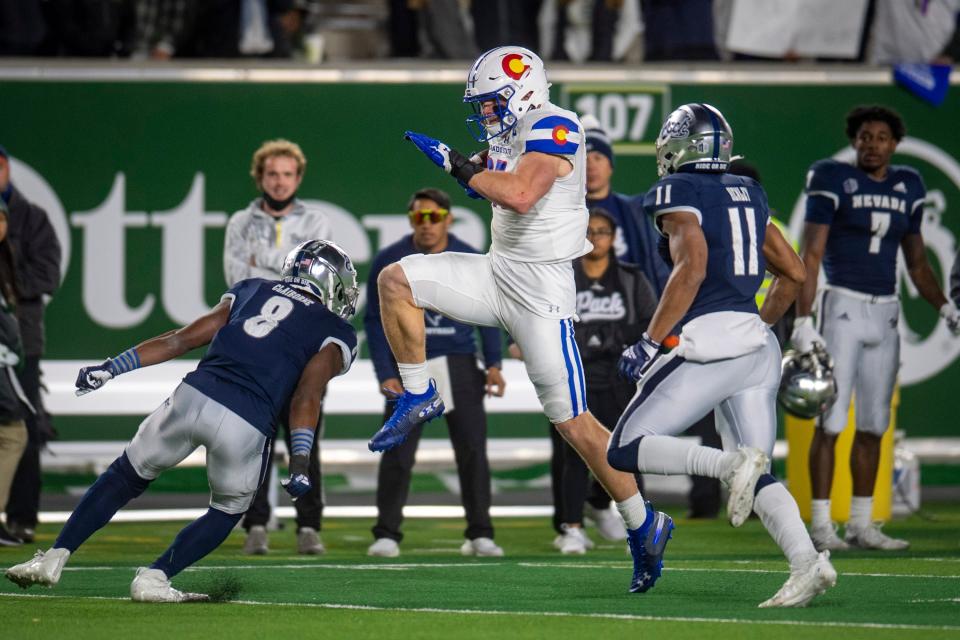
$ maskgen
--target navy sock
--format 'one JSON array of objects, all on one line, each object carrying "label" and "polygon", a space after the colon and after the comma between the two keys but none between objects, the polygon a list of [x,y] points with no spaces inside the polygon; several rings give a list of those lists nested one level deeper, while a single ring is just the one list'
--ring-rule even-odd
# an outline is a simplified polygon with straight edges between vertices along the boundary
[{"label": "navy sock", "polygon": [[211,507],[205,514],[181,530],[171,545],[149,568],[162,570],[169,579],[201,559],[218,547],[224,541],[244,514],[229,514]]},{"label": "navy sock", "polygon": [[133,468],[126,454],[122,453],[87,491],[61,531],[53,546],[55,548],[65,548],[73,553],[94,533],[110,521],[114,514],[130,501],[143,493],[151,481],[140,477]]}]

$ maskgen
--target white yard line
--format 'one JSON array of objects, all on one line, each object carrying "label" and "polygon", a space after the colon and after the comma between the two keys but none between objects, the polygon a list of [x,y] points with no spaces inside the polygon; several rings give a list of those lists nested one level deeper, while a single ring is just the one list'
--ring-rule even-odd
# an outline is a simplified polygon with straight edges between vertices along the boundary
[{"label": "white yard line", "polygon": [[[452,563],[402,563],[332,564],[323,563],[301,564],[206,565],[186,568],[187,572],[272,569],[299,570],[322,569],[349,570],[398,570],[444,568],[480,568],[509,565],[520,567],[535,568],[590,569],[602,569],[629,570],[630,566],[627,562],[619,563],[612,562],[602,563],[552,563],[488,561],[481,560],[474,562]],[[752,573],[757,574],[786,574],[788,570],[758,569],[682,567],[666,566],[665,573],[674,572]],[[846,571],[839,571],[841,577],[904,578],[960,580],[960,575],[871,573]],[[135,567],[85,566],[65,567],[64,571],[86,571],[133,570]]]},{"label": "white yard line", "polygon": [[[237,600],[221,604],[352,610],[378,612],[425,613],[488,616],[511,616],[603,619],[690,623],[711,623],[786,626],[877,629],[884,630],[933,630],[960,631],[960,626],[938,625],[923,625],[845,622],[836,621],[780,620],[757,620],[733,618],[716,618],[673,616],[654,616],[627,614],[599,613],[545,612],[493,610],[482,610],[406,607],[383,607],[364,605],[329,603],[296,603]],[[95,600],[128,601],[130,598],[112,597],[66,596],[40,594],[0,593],[0,597],[27,598],[91,599]]]}]

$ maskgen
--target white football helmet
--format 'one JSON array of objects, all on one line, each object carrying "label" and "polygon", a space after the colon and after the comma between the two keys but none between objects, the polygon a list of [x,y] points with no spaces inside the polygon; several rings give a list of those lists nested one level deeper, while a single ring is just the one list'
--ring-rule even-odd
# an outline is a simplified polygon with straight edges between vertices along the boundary
[{"label": "white football helmet", "polygon": [[[489,50],[478,58],[469,72],[463,101],[473,107],[474,113],[466,120],[468,130],[477,141],[483,142],[504,134],[513,129],[524,115],[532,109],[548,101],[550,84],[547,80],[542,60],[534,53],[526,48],[515,46],[503,46]],[[492,101],[494,105],[493,113],[484,114],[482,103]]]}]

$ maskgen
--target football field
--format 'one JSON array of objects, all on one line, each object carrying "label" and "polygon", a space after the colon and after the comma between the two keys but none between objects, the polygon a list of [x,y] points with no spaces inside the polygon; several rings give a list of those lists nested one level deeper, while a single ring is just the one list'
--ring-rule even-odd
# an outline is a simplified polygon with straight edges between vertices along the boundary
[{"label": "football field", "polygon": [[[370,521],[353,519],[328,520],[322,533],[329,552],[316,558],[296,555],[291,527],[271,535],[271,554],[258,557],[242,555],[243,532],[237,530],[220,549],[173,581],[179,589],[212,593],[220,602],[177,605],[142,605],[128,600],[129,584],[136,567],[148,564],[165,548],[183,523],[110,524],[73,557],[57,588],[22,590],[4,579],[0,584],[0,635],[5,638],[214,638],[326,637],[359,639],[370,638],[694,638],[715,637],[780,639],[825,638],[960,638],[960,505],[931,505],[919,516],[893,522],[886,530],[914,542],[911,551],[893,553],[857,551],[833,555],[840,576],[837,586],[805,609],[760,610],[755,606],[773,594],[787,578],[786,564],[758,521],[750,520],[738,531],[724,521],[677,520],[677,529],[667,551],[665,573],[653,590],[640,596],[626,593],[631,565],[623,544],[598,541],[598,548],[584,556],[562,556],[550,546],[553,536],[547,518],[496,519],[497,539],[507,553],[505,558],[477,559],[460,556],[461,520],[408,520],[400,559],[367,558]],[[34,547],[0,548],[0,562],[5,567],[28,559]],[[42,526],[35,547],[49,547],[59,525]]]}]

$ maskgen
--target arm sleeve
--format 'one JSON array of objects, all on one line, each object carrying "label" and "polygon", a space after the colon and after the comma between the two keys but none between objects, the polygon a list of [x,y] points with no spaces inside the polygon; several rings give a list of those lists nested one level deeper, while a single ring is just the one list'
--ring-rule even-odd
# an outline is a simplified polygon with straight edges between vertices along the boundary
[{"label": "arm sleeve", "polygon": [[527,138],[525,145],[525,152],[538,152],[551,154],[572,155],[576,153],[581,141],[580,123],[560,115],[549,115],[542,118],[533,124]]},{"label": "arm sleeve", "polygon": [[479,330],[481,338],[483,357],[485,367],[489,368],[494,366],[499,368],[502,363],[501,331],[494,327],[480,327]]},{"label": "arm sleeve", "polygon": [[375,259],[368,276],[366,295],[367,303],[363,320],[368,347],[378,381],[382,382],[390,378],[399,378],[399,372],[383,330],[381,319],[377,281],[379,274],[386,265],[384,257],[380,254]]},{"label": "arm sleeve", "polygon": [[51,294],[59,287],[60,279],[61,247],[45,210],[34,205],[30,205],[27,221],[18,249],[24,259],[18,262],[18,282],[22,299],[27,300],[35,300],[46,294]]},{"label": "arm sleeve", "polygon": [[246,217],[242,211],[234,214],[230,219],[226,228],[224,252],[224,276],[229,287],[242,280],[251,276],[252,271],[249,263],[250,253],[249,247],[243,234],[243,221]]},{"label": "arm sleeve", "polygon": [[832,224],[835,213],[839,207],[841,191],[837,182],[837,178],[829,165],[815,163],[808,172],[806,182],[805,192],[807,197],[806,204],[805,221],[818,224]]}]

